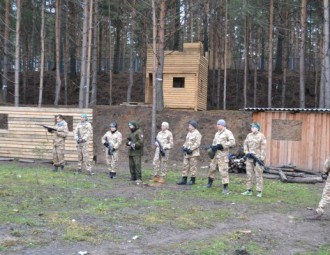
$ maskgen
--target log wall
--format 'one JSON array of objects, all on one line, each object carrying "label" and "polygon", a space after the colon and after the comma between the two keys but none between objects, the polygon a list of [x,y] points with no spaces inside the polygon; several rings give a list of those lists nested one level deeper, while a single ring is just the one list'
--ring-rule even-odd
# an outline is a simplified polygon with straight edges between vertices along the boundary
[{"label": "log wall", "polygon": [[[208,63],[207,59],[203,55],[203,48],[201,43],[185,43],[184,46],[183,52],[173,51],[165,51],[163,74],[163,86],[164,104],[165,108],[184,109],[202,110],[206,110],[207,106]],[[145,99],[145,103],[152,104],[152,83],[153,59],[153,52],[150,46],[147,53],[146,78]],[[185,78],[185,84],[184,88],[173,88],[173,77],[180,77]]]},{"label": "log wall", "polygon": [[[52,160],[52,134],[48,133],[46,129],[35,124],[43,124],[49,126],[54,126],[55,122],[55,115],[60,114],[72,118],[72,124],[73,130],[80,121],[80,116],[82,112],[87,114],[92,122],[92,109],[55,108],[43,108],[21,107],[0,107],[0,113],[2,125],[0,127],[0,157],[8,157],[32,159],[43,159]],[[66,152],[65,157],[67,161],[77,161],[76,144],[74,140],[72,128],[66,140]],[[90,155],[92,160],[93,152],[93,143],[91,141],[90,145]]]},{"label": "log wall", "polygon": [[262,128],[261,132],[265,134],[268,143],[268,147],[266,163],[268,165],[279,165],[291,163],[299,168],[308,169],[315,171],[320,171],[322,168],[325,160],[330,154],[330,113],[310,112],[291,113],[289,112],[255,112],[253,115],[253,120],[259,122]]}]

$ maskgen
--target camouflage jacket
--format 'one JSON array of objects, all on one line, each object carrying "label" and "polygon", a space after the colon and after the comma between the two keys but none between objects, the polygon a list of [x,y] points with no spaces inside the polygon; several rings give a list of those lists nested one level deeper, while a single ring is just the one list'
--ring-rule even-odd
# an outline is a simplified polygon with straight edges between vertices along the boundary
[{"label": "camouflage jacket", "polygon": [[248,134],[244,142],[244,153],[252,153],[256,155],[259,159],[264,161],[266,157],[266,150],[267,144],[265,136],[260,132],[254,133],[252,132]]},{"label": "camouflage jacket", "polygon": [[116,150],[118,150],[120,145],[121,145],[122,141],[122,135],[118,130],[113,133],[111,131],[107,131],[103,137],[102,138],[102,144],[103,144],[107,141],[112,144],[113,148]]},{"label": "camouflage jacket", "polygon": [[137,128],[133,133],[132,131],[127,139],[128,140],[130,140],[134,145],[135,143],[135,148],[133,149],[130,147],[129,146],[128,155],[131,156],[141,156],[143,151],[143,134],[141,129],[139,128]]},{"label": "camouflage jacket", "polygon": [[69,131],[68,132],[68,127],[67,122],[63,121],[57,123],[55,126],[56,131],[53,134],[53,144],[56,146],[62,144],[64,144]]},{"label": "camouflage jacket", "polygon": [[222,144],[220,145],[222,145],[224,149],[221,151],[222,150],[217,150],[216,153],[216,157],[221,157],[226,156],[226,158],[230,147],[233,147],[235,144],[235,139],[231,131],[225,128],[224,130],[216,132],[215,136],[214,137],[212,145]]},{"label": "camouflage jacket", "polygon": [[92,135],[93,129],[92,131],[92,126],[89,122],[85,121],[87,122],[80,122],[77,126],[74,132],[74,137],[77,142],[80,139],[84,141],[86,142],[79,143],[82,145],[87,144],[88,144],[90,139]]},{"label": "camouflage jacket", "polygon": [[161,144],[165,150],[173,148],[173,137],[172,132],[168,130],[163,130],[165,131],[161,131],[157,134],[157,138],[158,140]]},{"label": "camouflage jacket", "polygon": [[330,157],[329,157],[325,160],[324,165],[322,171],[323,174],[328,174],[330,171]]},{"label": "camouflage jacket", "polygon": [[194,131],[190,132],[187,133],[185,144],[184,142],[183,147],[185,147],[193,151],[191,155],[185,155],[186,158],[200,156],[200,149],[199,149],[201,142],[202,136],[198,130],[196,128]]}]

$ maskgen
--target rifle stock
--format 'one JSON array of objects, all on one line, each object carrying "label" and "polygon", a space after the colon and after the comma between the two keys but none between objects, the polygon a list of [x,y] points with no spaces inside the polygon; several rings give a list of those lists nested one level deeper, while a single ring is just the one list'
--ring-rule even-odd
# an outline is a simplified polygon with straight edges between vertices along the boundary
[{"label": "rifle stock", "polygon": [[160,154],[163,158],[165,155],[165,151],[162,145],[158,139],[157,138],[156,136],[155,139],[155,140],[159,147],[160,153]]}]

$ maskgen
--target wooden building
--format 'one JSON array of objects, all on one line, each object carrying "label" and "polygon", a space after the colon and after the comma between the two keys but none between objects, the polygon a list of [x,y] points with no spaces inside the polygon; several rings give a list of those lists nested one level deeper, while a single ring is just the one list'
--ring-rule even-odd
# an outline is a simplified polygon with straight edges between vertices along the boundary
[{"label": "wooden building", "polygon": [[[208,63],[207,58],[203,56],[203,48],[202,43],[198,42],[199,43],[184,43],[183,48],[183,52],[175,51],[165,51],[163,75],[163,86],[164,104],[165,108],[183,109],[202,110],[207,110],[207,96],[208,74]],[[145,103],[151,104],[153,99],[153,85],[152,81],[153,65],[153,52],[152,47],[149,46],[147,54],[146,76],[145,93]]]},{"label": "wooden building", "polygon": [[[77,161],[77,152],[73,132],[76,126],[81,120],[80,116],[82,112],[87,114],[92,121],[92,109],[57,108],[43,108],[21,107],[0,107],[0,157],[6,157],[24,159],[41,159],[52,160],[52,134],[48,133],[46,129],[36,124],[42,124],[50,126],[55,126],[55,116],[58,114],[62,114],[68,123],[69,130],[69,134],[66,140],[66,146],[65,159],[68,161]],[[93,154],[93,141],[90,144],[90,155],[92,160]]]},{"label": "wooden building", "polygon": [[259,122],[261,126],[262,131],[265,135],[267,139],[268,145],[266,164],[274,166],[286,164],[290,163],[300,168],[316,171],[320,171],[323,167],[324,162],[330,155],[330,109],[300,109],[286,108],[282,109],[274,108],[246,108],[247,111],[253,111],[252,117],[254,121]]}]

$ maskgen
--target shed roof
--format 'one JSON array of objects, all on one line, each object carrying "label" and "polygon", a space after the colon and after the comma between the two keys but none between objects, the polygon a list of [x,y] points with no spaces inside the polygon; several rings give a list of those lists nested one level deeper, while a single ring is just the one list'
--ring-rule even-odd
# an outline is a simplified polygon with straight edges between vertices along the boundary
[{"label": "shed roof", "polygon": [[317,112],[326,113],[330,112],[330,109],[322,108],[245,108],[242,110],[246,111],[259,112],[291,112],[295,113],[304,112]]}]

